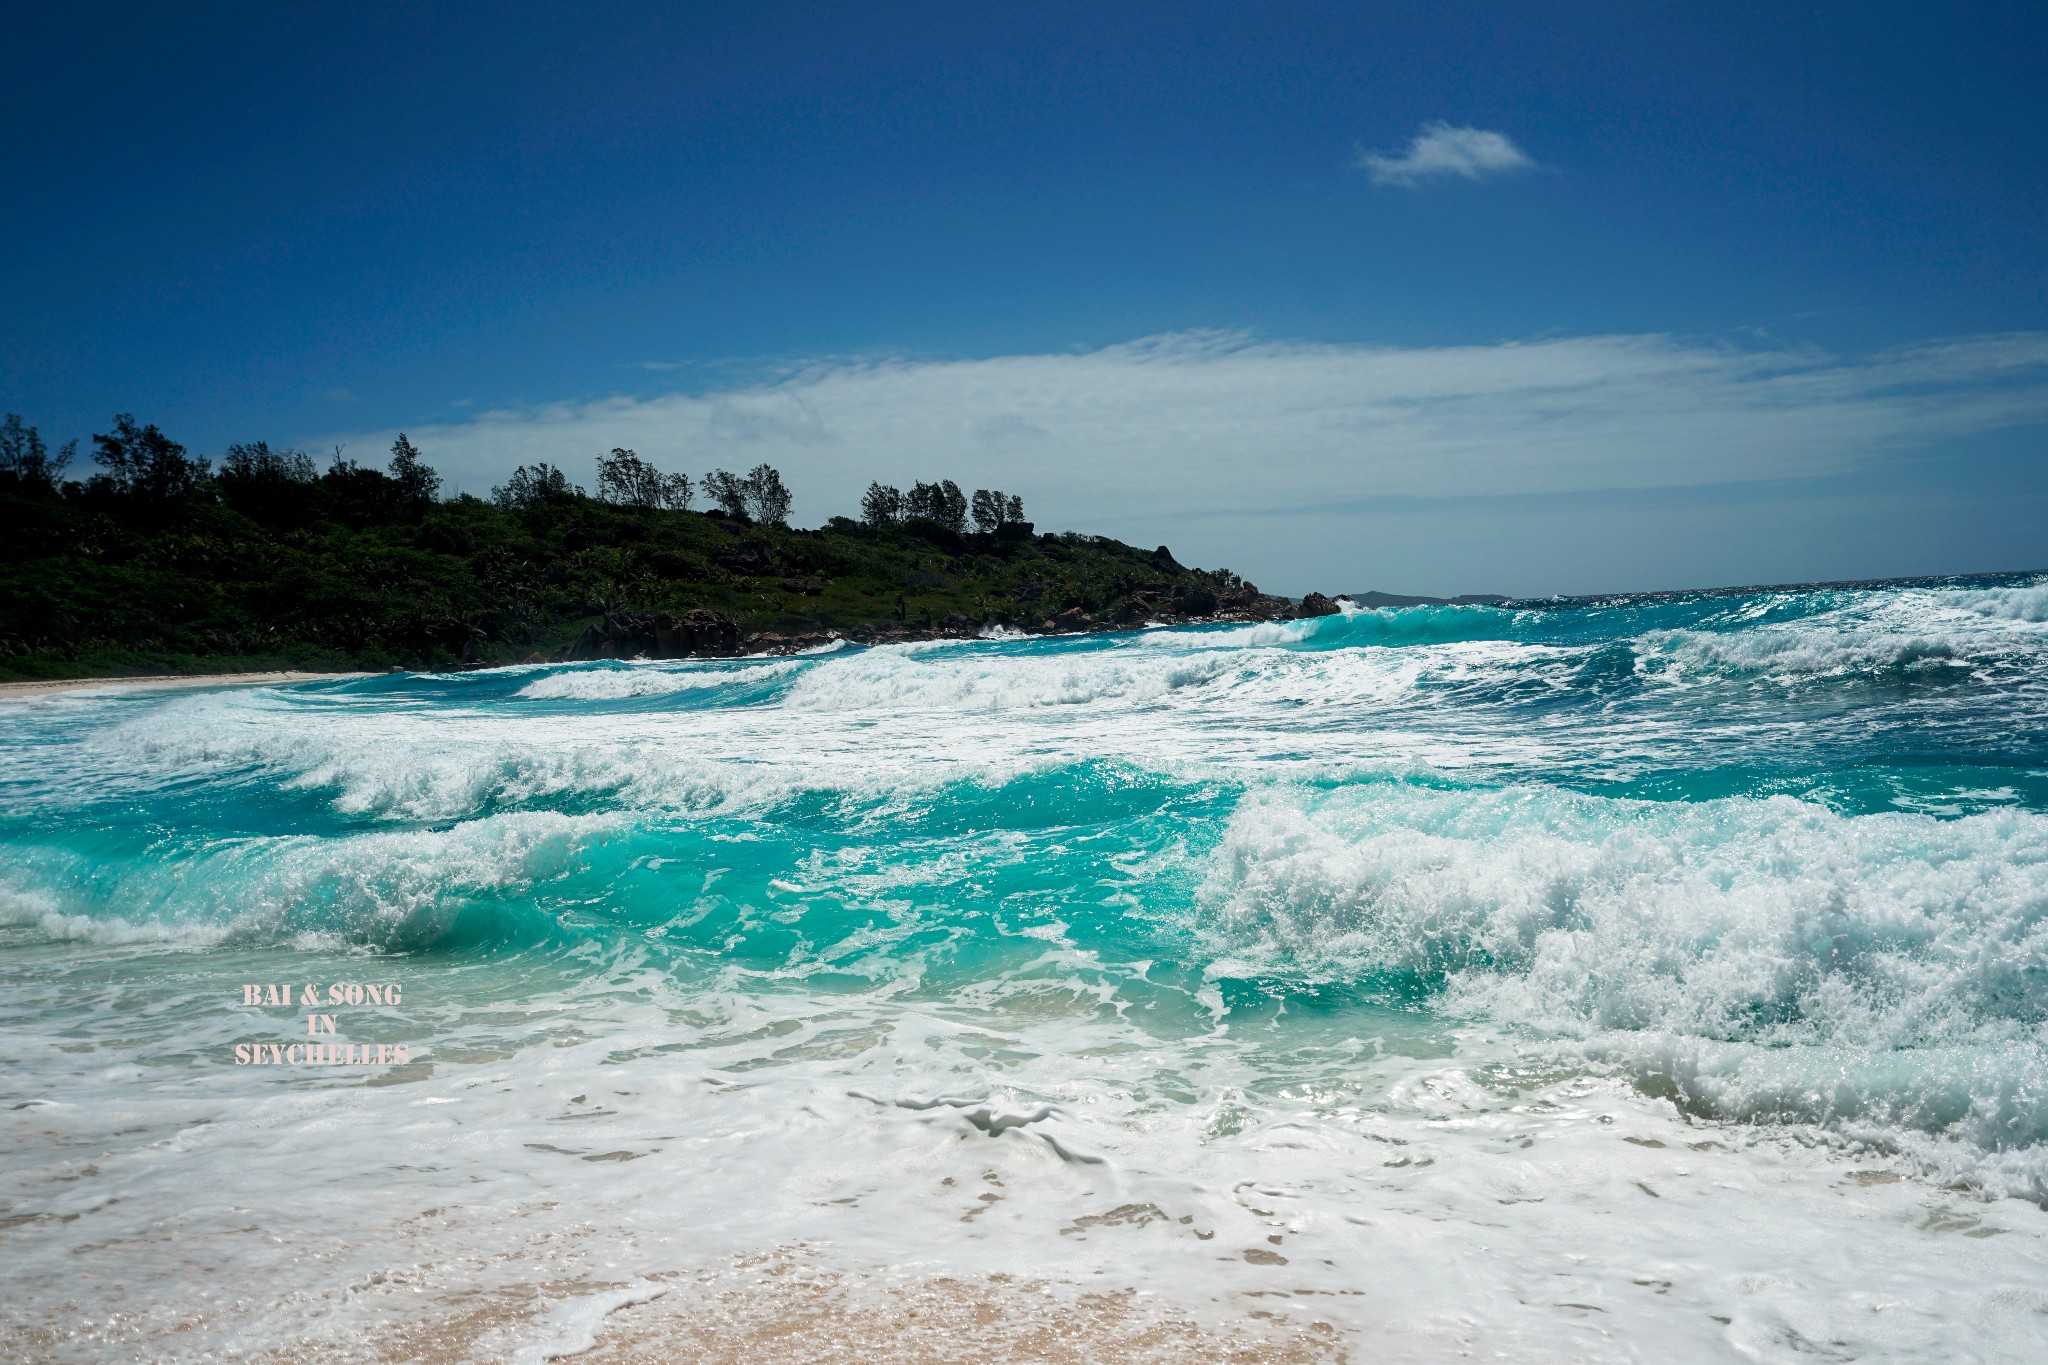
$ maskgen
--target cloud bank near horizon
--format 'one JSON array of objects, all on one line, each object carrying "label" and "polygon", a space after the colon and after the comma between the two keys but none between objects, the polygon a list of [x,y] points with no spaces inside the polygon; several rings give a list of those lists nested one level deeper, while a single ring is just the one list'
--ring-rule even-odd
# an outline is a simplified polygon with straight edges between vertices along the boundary
[{"label": "cloud bank near horizon", "polygon": [[[518,464],[547,459],[587,481],[600,453],[624,445],[672,470],[776,464],[796,488],[798,518],[811,522],[854,510],[866,482],[945,477],[1024,493],[1042,520],[1095,527],[1125,519],[1303,511],[1369,499],[1507,497],[1638,490],[1848,475],[1943,438],[2048,420],[2048,333],[1971,337],[1844,360],[1809,349],[1749,348],[1656,335],[1610,335],[1479,346],[1408,348],[1254,340],[1238,334],[1168,334],[1091,351],[957,360],[879,359],[807,364],[771,381],[723,390],[493,411],[456,423],[407,428],[452,483],[480,495]],[[337,435],[355,451],[383,448],[395,431]]]}]

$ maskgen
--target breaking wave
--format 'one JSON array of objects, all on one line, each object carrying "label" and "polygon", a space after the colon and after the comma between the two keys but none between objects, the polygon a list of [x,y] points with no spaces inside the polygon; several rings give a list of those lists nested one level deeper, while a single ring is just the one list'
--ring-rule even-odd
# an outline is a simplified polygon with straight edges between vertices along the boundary
[{"label": "breaking wave", "polygon": [[0,749],[0,924],[9,935],[123,950],[512,954],[618,965],[737,996],[868,991],[999,1011],[1038,992],[1070,1010],[1148,1013],[1193,1035],[1261,991],[1287,1001],[1327,992],[1511,1031],[1721,1122],[1808,1125],[1905,1150],[1920,1142],[1968,1179],[2048,1196],[2048,1062],[2048,584],[2031,580],[1363,611],[1306,621],[851,649],[766,661],[551,665],[501,672],[164,694],[103,693],[20,710]]},{"label": "breaking wave", "polygon": [[[1946,820],[1907,814],[1844,815],[1788,797],[1680,803],[1614,800],[1536,788],[1470,791],[1388,783],[1322,793],[1262,792],[1246,796],[1231,816],[1202,891],[1201,938],[1216,955],[1212,976],[1367,983],[1453,1013],[1574,1039],[1707,1114],[1741,1120],[1790,1120],[1949,1137],[1982,1156],[2035,1147],[2048,1130],[2048,814],[2010,810]],[[2048,1162],[2026,1163],[2026,1192],[2048,1197]]]}]

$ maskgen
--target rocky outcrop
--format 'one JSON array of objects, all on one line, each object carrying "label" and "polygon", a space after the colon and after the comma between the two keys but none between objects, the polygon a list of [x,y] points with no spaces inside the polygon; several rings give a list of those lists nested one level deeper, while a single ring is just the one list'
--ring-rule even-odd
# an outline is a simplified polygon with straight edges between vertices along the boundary
[{"label": "rocky outcrop", "polygon": [[762,632],[749,635],[744,642],[744,653],[751,655],[788,655],[816,649],[847,638],[863,643],[867,642],[857,629],[850,637],[844,638],[838,630],[802,632]]},{"label": "rocky outcrop", "polygon": [[[841,637],[838,631],[765,632],[741,637],[733,621],[721,612],[701,608],[679,615],[668,612],[613,612],[586,628],[574,644],[557,656],[558,661],[648,658],[731,657],[743,654],[786,654],[817,647]],[[1060,634],[1132,628],[1156,621],[1255,621],[1331,615],[1339,612],[1335,602],[1321,593],[1311,593],[1299,603],[1258,593],[1251,585],[1227,586],[1220,592],[1198,582],[1144,587],[1097,613],[1071,607],[1042,618],[1034,629],[1039,633]],[[957,611],[943,618],[914,625],[908,621],[886,621],[851,629],[846,636],[856,643],[973,636],[981,626]],[[805,592],[806,580],[793,579],[783,585],[786,591]],[[1003,618],[994,615],[987,624],[1000,624]]]},{"label": "rocky outcrop", "polygon": [[1157,584],[1137,589],[1104,613],[1099,624],[1128,627],[1140,626],[1148,622],[1216,620],[1262,620],[1291,618],[1297,611],[1295,604],[1283,598],[1264,596],[1251,584],[1213,588],[1201,582],[1181,585]]},{"label": "rocky outcrop", "polygon": [[569,661],[639,658],[733,657],[739,653],[739,633],[734,623],[722,613],[699,607],[679,616],[669,612],[614,612],[588,627],[562,656]]},{"label": "rocky outcrop", "polygon": [[1339,614],[1340,609],[1332,599],[1318,592],[1311,592],[1303,598],[1299,608],[1299,616],[1304,618],[1326,616]]},{"label": "rocky outcrop", "polygon": [[1108,618],[1117,625],[1128,626],[1140,626],[1150,621],[1161,619],[1167,614],[1160,599],[1153,594],[1141,592],[1132,595],[1116,605]]}]

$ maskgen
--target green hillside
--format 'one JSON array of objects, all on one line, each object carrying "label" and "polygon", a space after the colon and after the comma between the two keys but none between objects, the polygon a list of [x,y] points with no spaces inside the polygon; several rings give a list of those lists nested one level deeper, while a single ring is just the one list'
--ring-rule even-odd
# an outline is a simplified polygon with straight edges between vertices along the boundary
[{"label": "green hillside", "polygon": [[[837,633],[859,640],[976,633],[988,627],[1078,630],[1164,619],[1293,616],[1298,609],[1225,571],[1182,568],[1166,553],[1081,534],[1035,535],[1017,499],[977,493],[978,530],[968,530],[968,499],[950,483],[871,491],[867,521],[836,517],[814,531],[774,524],[789,495],[765,465],[746,478],[714,472],[703,484],[726,508],[687,510],[691,485],[616,451],[600,497],[587,496],[545,465],[521,469],[492,499],[435,497],[439,480],[402,439],[389,473],[338,461],[322,473],[301,453],[235,446],[218,470],[127,418],[94,443],[96,471],[82,481],[18,419],[9,419],[0,447],[0,677],[32,678],[259,669],[447,668],[598,654],[718,652],[798,648]],[[695,635],[678,623],[695,610]]]}]

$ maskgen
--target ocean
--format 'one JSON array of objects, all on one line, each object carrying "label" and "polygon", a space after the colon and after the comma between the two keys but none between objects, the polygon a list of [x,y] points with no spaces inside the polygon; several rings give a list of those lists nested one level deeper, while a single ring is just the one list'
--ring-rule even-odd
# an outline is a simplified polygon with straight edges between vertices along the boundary
[{"label": "ocean", "polygon": [[0,1356],[25,1360],[1023,1359],[2021,1361],[2048,1355],[2048,576],[1372,610],[1296,622],[842,648],[795,657],[563,665],[164,690],[89,689],[0,704]]}]

